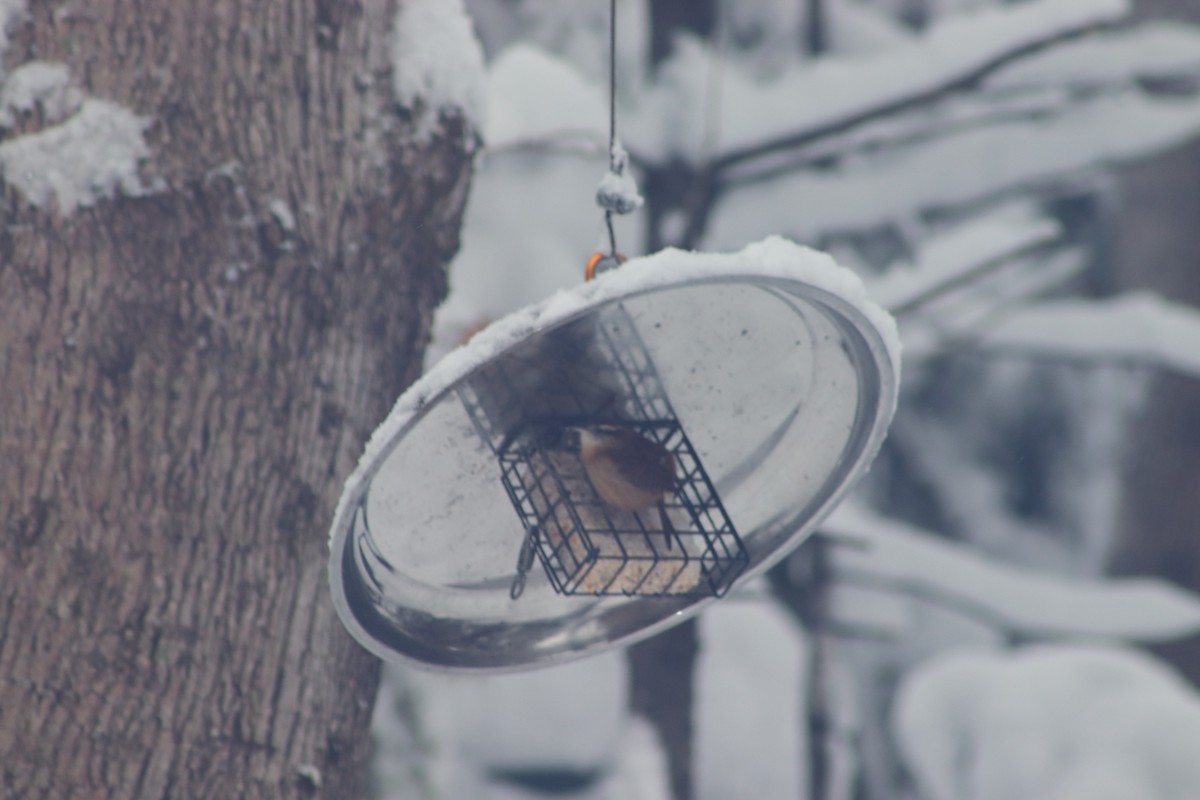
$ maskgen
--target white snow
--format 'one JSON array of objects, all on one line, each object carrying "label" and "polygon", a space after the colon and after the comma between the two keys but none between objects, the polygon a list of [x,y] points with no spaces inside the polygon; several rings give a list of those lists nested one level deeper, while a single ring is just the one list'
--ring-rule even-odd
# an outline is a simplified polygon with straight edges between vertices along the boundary
[{"label": "white snow", "polygon": [[[511,8],[516,6],[515,15],[522,38],[561,58],[569,60],[590,80],[598,84],[607,82],[609,71],[609,2],[563,2],[559,0],[498,0]],[[649,12],[645,0],[617,0],[617,79],[620,93],[628,81],[640,82],[648,72]]]},{"label": "white snow", "polygon": [[672,248],[626,262],[620,269],[606,272],[590,282],[559,291],[540,302],[495,321],[472,337],[469,343],[447,354],[440,362],[402,394],[383,423],[374,431],[356,468],[345,484],[331,531],[330,545],[338,532],[343,531],[365,481],[369,481],[385,448],[404,430],[417,419],[422,410],[470,372],[532,334],[564,321],[583,307],[596,307],[617,298],[675,285],[682,282],[734,275],[777,277],[800,281],[836,296],[856,309],[880,336],[895,376],[900,374],[900,343],[893,318],[870,299],[859,276],[840,266],[829,255],[774,236],[733,253],[690,253]]},{"label": "white snow", "polygon": [[54,201],[60,213],[67,215],[77,209],[120,194],[131,196],[145,195],[152,190],[138,174],[139,164],[151,154],[142,134],[150,120],[111,102],[90,97],[83,102],[78,112],[60,124],[0,143],[0,172],[7,183],[17,188],[31,204],[44,208]]},{"label": "white snow", "polygon": [[11,126],[21,114],[40,110],[45,124],[58,123],[78,111],[84,99],[84,93],[73,85],[66,64],[33,61],[23,64],[12,71],[0,86],[0,127]]},{"label": "white snow", "polygon": [[950,608],[960,607],[1008,630],[1034,637],[1087,636],[1149,642],[1170,640],[1200,633],[1200,597],[1156,579],[1086,580],[1039,573],[998,562],[972,550],[943,542],[931,533],[868,512],[853,504],[843,503],[824,524],[824,528],[848,543],[833,550],[835,568],[848,582],[933,599]]},{"label": "white snow", "polygon": [[318,766],[311,764],[301,764],[297,769],[297,775],[311,787],[318,790],[322,786],[323,776]]},{"label": "white snow", "polygon": [[611,652],[596,658],[534,673],[486,677],[454,678],[421,673],[419,678],[428,688],[437,685],[439,701],[450,704],[442,711],[452,715],[459,753],[467,762],[488,767],[522,767],[556,765],[583,768],[601,762],[612,753],[619,738],[626,712],[626,663],[619,652]]},{"label": "white snow", "polygon": [[635,180],[629,171],[619,175],[611,170],[603,175],[596,192],[597,202],[602,208],[611,208],[617,213],[629,213],[639,208],[644,204],[644,200],[639,191]]},{"label": "white snow", "polygon": [[608,777],[593,791],[586,793],[577,800],[671,800],[674,796],[670,786],[667,758],[660,739],[650,723],[638,717],[631,717],[621,735],[620,748],[614,760],[614,767]]},{"label": "white snow", "polygon": [[705,246],[720,247],[771,231],[807,240],[819,233],[858,230],[910,218],[914,213],[943,210],[1009,194],[1068,177],[1099,166],[1145,156],[1187,140],[1200,129],[1200,107],[1195,102],[1153,98],[1132,94],[1100,97],[1067,114],[1046,119],[1021,120],[953,133],[932,143],[927,142],[889,152],[886,158],[860,160],[836,170],[803,172],[730,190],[719,202]]},{"label": "white snow", "polygon": [[[0,0],[0,64],[9,44],[8,33],[8,28],[26,12],[26,0]],[[0,67],[0,77],[4,74],[1,66]]]},{"label": "white snow", "polygon": [[296,228],[296,223],[295,218],[290,207],[285,200],[277,197],[270,197],[267,202],[267,206],[270,213],[282,230],[289,234],[294,233]]},{"label": "white snow", "polygon": [[[865,111],[942,88],[988,64],[1001,55],[1056,34],[1079,30],[1123,16],[1128,10],[1127,0],[1038,0],[950,17],[935,24],[922,36],[873,58],[830,58],[799,65],[766,85],[731,62],[722,65],[721,148],[727,152],[855,117]],[[704,84],[713,55],[707,48],[694,45],[678,48],[675,56],[661,70],[662,77],[636,105],[642,113],[627,118],[624,136],[633,153],[660,162],[678,154],[692,160],[704,155],[703,105],[708,93]]]},{"label": "white snow", "polygon": [[418,135],[429,136],[434,132],[442,113],[461,113],[474,131],[483,130],[486,103],[483,52],[461,0],[401,0],[394,23],[392,42],[393,90],[399,105],[415,110],[419,115]]},{"label": "white snow", "polygon": [[[29,115],[40,128],[0,142],[0,175],[5,183],[16,188],[32,205],[43,207],[55,203],[60,214],[68,215],[78,208],[121,194],[128,196],[143,195],[153,190],[138,172],[142,162],[152,154],[142,135],[150,121],[113,102],[89,97],[73,83],[66,64],[30,60],[16,68],[0,84],[0,128],[13,128]],[[6,25],[23,13],[24,3],[0,0],[0,58],[4,51]]]},{"label": "white snow", "polygon": [[693,765],[697,800],[723,800],[727,798],[803,798],[807,772],[807,738],[803,716],[807,650],[804,635],[795,620],[773,602],[732,600],[711,606],[698,620],[700,647],[694,679],[695,700]]},{"label": "white snow", "polygon": [[[549,163],[532,155],[507,155],[503,157],[485,157],[476,172],[465,214],[462,246],[450,269],[451,295],[436,313],[433,341],[425,358],[429,366],[463,341],[465,336],[485,323],[545,298],[549,293],[576,285],[583,277],[586,260],[593,251],[607,248],[602,215],[590,190],[605,159],[601,146],[593,159],[555,158]],[[637,230],[639,214],[614,219],[619,244],[629,242],[641,233]]]},{"label": "white snow", "polygon": [[[917,38],[891,38],[895,46],[874,57],[833,56],[814,62],[797,62],[770,82],[691,38],[681,41],[648,88],[631,90],[619,111],[622,135],[638,158],[661,162],[678,155],[694,161],[713,154],[708,115],[719,128],[719,152],[727,152],[842,121],[873,108],[947,85],[1006,53],[1055,34],[1078,30],[1123,16],[1129,8],[1126,0],[1040,0],[1009,7],[986,9],[941,21]],[[606,126],[605,91],[563,60],[528,44],[514,44],[498,57],[488,77],[489,118],[486,139],[493,148],[566,137],[602,140]],[[714,75],[720,77],[719,107],[711,107]]]},{"label": "white snow", "polygon": [[[510,675],[461,677],[413,671],[391,666],[385,668],[381,698],[371,727],[379,748],[391,756],[380,763],[387,770],[385,799],[422,797],[421,784],[435,788],[437,797],[490,797],[503,790],[488,786],[491,771],[547,768],[586,771],[598,769],[616,760],[630,761],[622,740],[629,731],[626,663],[622,652],[608,652],[587,660],[528,673]],[[634,755],[623,780],[637,780],[636,775],[644,771]],[[422,760],[424,773],[414,775],[413,759]]]},{"label": "white snow", "polygon": [[495,151],[527,142],[576,138],[602,143],[607,139],[607,107],[604,93],[599,86],[587,80],[570,64],[537,47],[522,43],[513,45],[500,54],[488,70],[486,92],[488,112],[484,136],[489,150]]},{"label": "white snow", "polygon": [[643,206],[644,200],[641,195],[629,164],[628,154],[619,142],[614,142],[611,149],[611,166],[602,178],[596,193],[596,201],[601,208],[612,211],[617,214],[629,214]]},{"label": "white snow", "polygon": [[1061,233],[1060,225],[1042,214],[1030,204],[1022,202],[1001,207],[992,213],[968,220],[962,224],[931,236],[922,243],[911,264],[895,264],[877,278],[868,282],[868,290],[877,302],[895,313],[897,309],[916,304],[999,259],[1052,240]]},{"label": "white snow", "polygon": [[1125,648],[1078,645],[1048,645],[1012,651],[959,652],[935,659],[908,675],[898,691],[893,720],[896,741],[926,800],[1193,800],[1200,785],[1200,762],[1195,755],[1200,736],[1200,697],[1178,676],[1150,656]]},{"label": "white snow", "polygon": [[827,7],[831,49],[836,53],[849,55],[877,53],[903,45],[912,38],[912,31],[874,8],[865,4],[853,3],[832,3]]},{"label": "white snow", "polygon": [[[1147,372],[1120,365],[1077,365],[1049,364],[1020,355],[1002,358],[979,354],[987,369],[969,372],[971,385],[958,390],[956,402],[934,409],[909,408],[891,432],[893,445],[903,450],[907,470],[937,498],[939,532],[955,538],[987,557],[1038,573],[1094,578],[1103,574],[1120,526],[1121,486],[1127,475],[1125,460],[1127,427],[1145,395]],[[1029,482],[1025,459],[1027,451],[1036,453],[1036,483]],[[1032,437],[1018,443],[1010,440],[1013,435]]]},{"label": "white snow", "polygon": [[[1001,91],[1036,80],[1069,91],[1089,66],[1120,90],[1064,110],[1061,97],[1037,96],[1000,102],[1010,112],[1018,102],[1055,112],[1040,118],[995,122],[985,129],[954,127],[980,114],[998,114],[1000,100],[950,105],[938,116],[892,120],[892,137],[915,125],[919,142],[825,172],[803,172],[725,192],[704,243],[707,249],[731,249],[775,232],[808,241],[822,234],[887,224],[925,213],[1013,193],[1108,163],[1140,157],[1184,140],[1200,128],[1200,113],[1192,99],[1151,98],[1131,90],[1135,76],[1169,74],[1189,68],[1198,38],[1190,30],[1147,27],[1135,31],[1063,45],[1069,56],[1057,57],[1058,48],[1030,55],[998,71],[986,85]],[[1043,0],[968,14],[937,23],[926,36],[872,58],[829,58],[796,68],[764,86],[758,76],[740,73],[734,64],[713,67],[714,54],[694,41],[684,43],[648,93],[629,97],[621,110],[621,133],[639,158],[660,158],[673,151],[668,141],[692,141],[680,151],[696,158],[705,148],[705,111],[712,98],[707,76],[715,69],[721,74],[719,149],[712,156],[785,133],[797,134],[899,98],[901,93],[947,83],[1012,50],[1051,33],[1075,30],[1119,17],[1127,9],[1124,3]],[[539,144],[597,153],[604,139],[604,92],[564,61],[528,45],[515,45],[500,56],[489,79],[489,100],[497,119],[489,121],[488,140],[500,149]],[[546,162],[540,173],[562,169]]]},{"label": "white snow", "polygon": [[1200,27],[1176,21],[1169,22],[1146,22],[1134,29],[1101,33],[1031,55],[999,71],[985,83],[985,90],[1024,88],[1034,86],[1065,85],[1077,88],[1137,78],[1158,78],[1194,74],[1200,70]]},{"label": "white snow", "polygon": [[[628,672],[624,652],[614,651],[580,662],[517,675],[456,677],[387,666],[371,733],[381,757],[375,760],[381,800],[408,800],[431,797],[468,797],[489,800],[528,798],[529,794],[494,780],[498,771],[544,769],[599,772],[596,784],[570,797],[580,800],[666,800],[671,797],[665,754],[652,726],[627,712]],[[716,605],[699,620],[700,653],[696,673],[695,752],[697,798],[804,796],[806,732],[802,717],[806,651],[804,636],[792,619],[772,602],[755,598]]]},{"label": "white snow", "polygon": [[1169,301],[1151,292],[1133,292],[1103,300],[1074,299],[1044,302],[1016,309],[986,331],[980,340],[980,346],[1053,357],[1094,360],[1127,360],[1168,368],[1193,376],[1200,376],[1200,312],[1192,306]]},{"label": "white snow", "polygon": [[1081,246],[1064,246],[1050,252],[1025,256],[1015,252],[989,276],[978,277],[920,306],[912,316],[898,312],[904,321],[902,335],[908,357],[915,363],[969,345],[1007,312],[1059,289],[1087,268],[1089,253]]}]

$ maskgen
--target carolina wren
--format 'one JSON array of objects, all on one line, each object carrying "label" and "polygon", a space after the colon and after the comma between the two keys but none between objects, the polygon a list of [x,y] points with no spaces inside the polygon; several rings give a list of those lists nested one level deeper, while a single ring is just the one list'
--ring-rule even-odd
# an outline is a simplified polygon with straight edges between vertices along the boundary
[{"label": "carolina wren", "polygon": [[632,427],[616,424],[598,424],[579,428],[579,455],[587,476],[600,498],[607,504],[621,511],[636,512],[658,506],[668,548],[674,529],[664,506],[664,495],[676,487],[676,464],[674,455],[665,447],[644,437]]}]

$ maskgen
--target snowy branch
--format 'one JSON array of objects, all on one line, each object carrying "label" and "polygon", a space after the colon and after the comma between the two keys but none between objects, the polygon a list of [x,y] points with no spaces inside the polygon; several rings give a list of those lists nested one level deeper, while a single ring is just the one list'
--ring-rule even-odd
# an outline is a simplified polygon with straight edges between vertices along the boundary
[{"label": "snowy branch", "polygon": [[[935,27],[925,39],[914,44],[911,51],[888,55],[853,66],[840,64],[838,83],[862,87],[889,86],[891,74],[912,72],[912,66],[926,61],[925,52],[948,53],[945,68],[937,63],[924,80],[905,80],[895,93],[854,91],[856,102],[834,103],[828,110],[797,129],[764,141],[728,151],[712,162],[711,169],[720,172],[743,163],[782,151],[802,147],[882,119],[927,105],[948,94],[973,90],[991,75],[1020,60],[1060,44],[1114,26],[1126,9],[1124,3],[1040,3],[1023,4],[1001,14],[979,14],[968,22],[956,21]],[[1075,11],[1076,15],[1065,14],[1060,26],[1051,26],[1042,18],[1057,5]],[[994,25],[1007,15],[1009,36],[997,35]],[[823,82],[834,76],[815,68],[811,78]],[[977,41],[980,46],[961,53],[960,41]],[[809,97],[814,92],[796,93],[797,87],[789,87],[789,104],[796,96]],[[822,95],[831,89],[825,85]]]},{"label": "snowy branch", "polygon": [[[1024,569],[999,564],[919,529],[843,505],[827,522],[824,529],[834,535],[833,574],[867,586],[932,600],[949,609],[960,608],[1012,633],[1038,638],[1067,636],[1112,638],[1146,642],[1180,639],[1200,632],[1200,597],[1161,581],[1145,579],[1097,581],[1036,574]],[[839,536],[854,546],[836,546]]]},{"label": "snowy branch", "polygon": [[1200,311],[1190,306],[1171,302],[1149,292],[1135,292],[1100,301],[1077,299],[1041,303],[1015,310],[985,333],[977,344],[982,348],[1019,352],[1046,357],[1103,361],[1132,361],[1172,369],[1193,377],[1200,377]]},{"label": "snowy branch", "polygon": [[894,315],[904,317],[952,291],[968,286],[1017,259],[1041,252],[1058,241],[1062,233],[1061,225],[1040,215],[1031,207],[1023,204],[964,224],[926,242],[914,256],[912,265],[895,266],[869,284],[870,293]]}]

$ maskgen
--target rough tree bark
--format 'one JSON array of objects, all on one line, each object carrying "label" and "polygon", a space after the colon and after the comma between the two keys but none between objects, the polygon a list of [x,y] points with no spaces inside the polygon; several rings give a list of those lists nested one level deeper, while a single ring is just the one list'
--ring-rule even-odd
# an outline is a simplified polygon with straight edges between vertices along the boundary
[{"label": "rough tree bark", "polygon": [[[417,375],[433,307],[445,292],[444,266],[455,249],[474,139],[462,118],[442,116],[441,132],[423,143],[392,97],[389,38],[397,0],[208,0],[198,3],[98,0],[69,7],[35,0],[8,30],[7,72],[34,59],[65,64],[81,90],[150,118],[140,197],[127,193],[66,212],[32,205],[10,179],[0,190],[0,624],[0,798],[224,798],[353,797],[364,758],[378,665],[347,637],[332,612],[325,580],[326,530],[340,487],[368,435],[402,387]],[[51,128],[53,113],[41,107],[0,132],[4,140]]]}]

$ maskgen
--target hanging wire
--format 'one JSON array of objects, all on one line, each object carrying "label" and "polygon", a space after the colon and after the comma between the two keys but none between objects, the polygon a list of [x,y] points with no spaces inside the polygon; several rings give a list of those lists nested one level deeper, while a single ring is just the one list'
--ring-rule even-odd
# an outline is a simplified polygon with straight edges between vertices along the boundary
[{"label": "hanging wire", "polygon": [[[616,133],[616,45],[617,11],[616,0],[610,0],[609,61],[609,168],[612,173],[618,174],[618,165]],[[617,245],[613,221],[614,209],[606,206],[604,215],[608,234],[610,247],[610,257],[616,258],[617,252]]]},{"label": "hanging wire", "polygon": [[641,206],[643,201],[632,178],[626,175],[627,157],[617,138],[617,62],[617,0],[610,0],[609,59],[609,161],[608,170],[596,194],[597,203],[604,211],[604,218],[608,236],[609,252],[597,254],[603,263],[593,265],[589,262],[588,275],[589,280],[597,268],[610,269],[625,260],[618,250],[613,218],[615,214],[628,214]]}]

